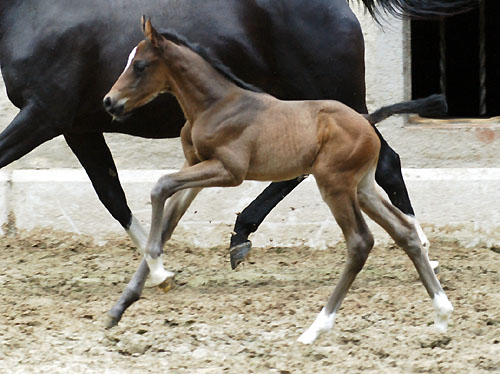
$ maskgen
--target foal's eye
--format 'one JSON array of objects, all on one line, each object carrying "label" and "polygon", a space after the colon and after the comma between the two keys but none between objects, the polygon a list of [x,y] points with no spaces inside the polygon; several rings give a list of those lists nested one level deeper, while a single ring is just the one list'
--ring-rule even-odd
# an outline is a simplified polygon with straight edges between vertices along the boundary
[{"label": "foal's eye", "polygon": [[140,73],[144,72],[147,66],[147,63],[143,61],[135,61],[133,65],[133,68],[134,72],[139,74]]}]

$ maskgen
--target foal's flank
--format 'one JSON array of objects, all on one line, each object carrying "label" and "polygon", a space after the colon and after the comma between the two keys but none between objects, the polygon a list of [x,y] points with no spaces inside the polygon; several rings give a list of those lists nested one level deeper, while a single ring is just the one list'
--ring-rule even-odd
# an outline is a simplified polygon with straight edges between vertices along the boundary
[{"label": "foal's flank", "polygon": [[[150,21],[143,19],[144,40],[139,43],[134,58],[105,98],[108,108],[119,105],[120,109],[111,112],[126,115],[161,92],[168,91],[175,95],[184,112],[187,122],[182,132],[181,140],[187,162],[179,172],[161,177],[151,192],[152,208],[151,229],[146,248],[145,258],[150,269],[152,283],[161,285],[171,280],[174,275],[164,269],[162,261],[163,248],[180,218],[201,188],[235,186],[246,180],[280,181],[306,174],[313,174],[323,199],[329,207],[345,237],[347,245],[347,261],[338,283],[324,308],[310,327],[297,339],[303,343],[310,344],[323,332],[332,328],[336,314],[354,279],[363,266],[373,246],[373,238],[363,217],[361,210],[382,226],[410,257],[436,309],[436,326],[442,330],[446,328],[452,307],[431,267],[415,222],[393,206],[377,185],[374,178],[380,146],[380,142],[368,119],[341,103],[334,101],[281,101],[269,95],[254,91],[222,67],[205,59],[177,34],[171,32],[160,35],[151,25]],[[384,116],[402,112],[389,110]]]}]

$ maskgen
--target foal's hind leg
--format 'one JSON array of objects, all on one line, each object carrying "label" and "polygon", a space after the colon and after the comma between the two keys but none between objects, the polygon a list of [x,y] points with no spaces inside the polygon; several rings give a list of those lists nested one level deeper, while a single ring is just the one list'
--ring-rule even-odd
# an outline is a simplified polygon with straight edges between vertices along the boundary
[{"label": "foal's hind leg", "polygon": [[373,246],[374,240],[368,228],[359,208],[355,192],[355,187],[341,191],[335,191],[332,189],[346,183],[346,178],[332,178],[325,182],[315,175],[320,190],[323,198],[330,208],[345,237],[347,246],[347,258],[345,267],[336,286],[327,303],[311,326],[297,340],[305,344],[310,344],[323,332],[327,331],[333,327],[335,316],[341,304],[356,276],[361,271],[370,252]]},{"label": "foal's hind leg", "polygon": [[423,247],[419,236],[418,227],[413,220],[405,215],[391,204],[388,200],[384,198],[374,181],[373,172],[371,172],[362,180],[358,188],[358,195],[361,207],[371,218],[386,230],[389,234],[405,251],[412,261],[429,295],[432,299],[436,313],[435,324],[438,329],[442,331],[446,331],[449,317],[454,310],[433,270],[428,257],[427,253]]}]

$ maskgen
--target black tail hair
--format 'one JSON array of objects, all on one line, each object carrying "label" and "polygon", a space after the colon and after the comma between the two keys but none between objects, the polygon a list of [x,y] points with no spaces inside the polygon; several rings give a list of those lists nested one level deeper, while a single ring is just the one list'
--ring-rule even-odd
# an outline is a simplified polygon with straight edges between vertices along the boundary
[{"label": "black tail hair", "polygon": [[407,114],[411,113],[418,114],[422,116],[441,116],[447,114],[448,109],[446,100],[444,95],[440,94],[435,94],[425,98],[417,99],[382,107],[370,114],[364,114],[365,118],[373,125],[395,114]]},{"label": "black tail hair", "polygon": [[443,16],[448,16],[462,13],[478,7],[479,0],[357,0],[362,2],[374,19],[377,20],[377,17],[384,12],[398,17],[407,16],[413,18],[418,18],[431,19]]}]

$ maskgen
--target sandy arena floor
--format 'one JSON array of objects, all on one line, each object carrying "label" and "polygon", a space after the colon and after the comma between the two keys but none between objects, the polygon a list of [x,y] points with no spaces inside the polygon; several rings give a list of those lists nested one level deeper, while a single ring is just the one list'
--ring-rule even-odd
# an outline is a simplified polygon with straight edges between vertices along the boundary
[{"label": "sandy arena floor", "polygon": [[347,297],[339,314],[333,331],[320,337],[313,346],[305,346],[294,341],[312,322],[333,288],[343,265],[345,249],[342,245],[324,251],[305,248],[290,249],[272,248],[254,250],[251,259],[236,271],[230,269],[226,248],[201,250],[179,247],[169,248],[169,269],[177,272],[177,286],[167,294],[149,287],[140,301],[131,307],[118,327],[106,331],[103,326],[105,313],[117,298],[140,260],[128,240],[115,240],[102,247],[95,245],[91,239],[47,231],[40,231],[1,237],[0,242],[0,373],[281,373],[485,373],[500,372],[500,249],[486,247],[464,248],[460,242],[431,237],[433,257],[441,261],[441,280],[455,308],[449,332],[443,335],[432,331],[433,311],[432,305],[410,262],[401,250],[394,247],[376,247]]}]

